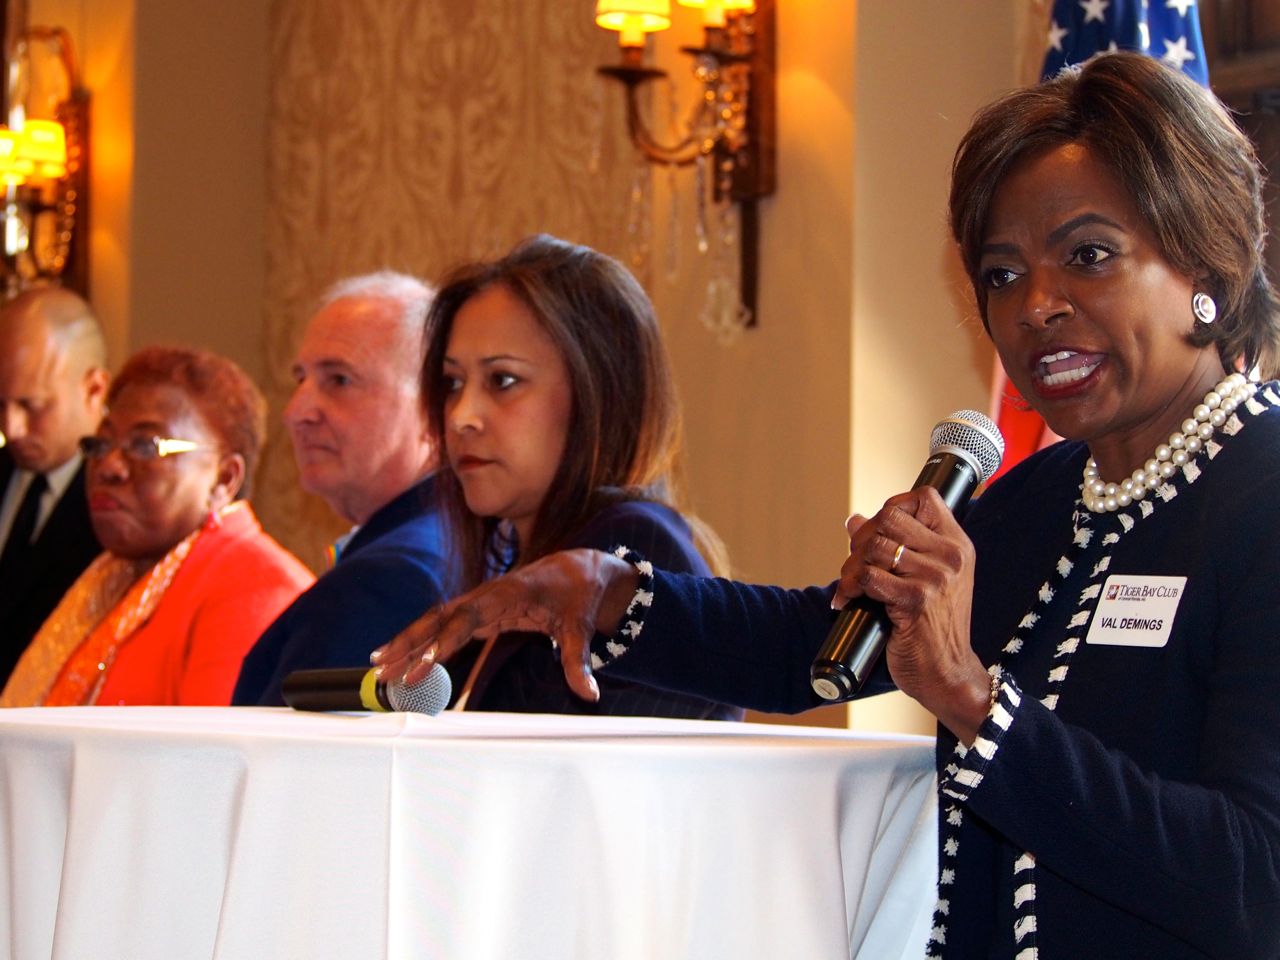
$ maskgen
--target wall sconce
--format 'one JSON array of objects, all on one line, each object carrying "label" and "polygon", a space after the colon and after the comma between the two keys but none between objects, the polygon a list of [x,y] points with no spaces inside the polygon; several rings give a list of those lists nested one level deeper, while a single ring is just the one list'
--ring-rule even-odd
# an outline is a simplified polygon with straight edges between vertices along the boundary
[{"label": "wall sconce", "polygon": [[734,324],[712,321],[722,332],[731,326],[755,325],[759,238],[757,201],[775,190],[776,180],[774,0],[678,0],[684,6],[702,8],[704,40],[701,46],[680,48],[693,58],[693,74],[700,87],[700,100],[676,143],[663,144],[653,136],[640,115],[639,87],[666,75],[665,71],[643,65],[647,34],[671,26],[670,0],[597,0],[596,23],[603,28],[618,31],[623,63],[599,68],[599,72],[625,86],[627,128],[633,144],[651,163],[667,166],[699,166],[699,249],[704,253],[708,247],[704,210],[707,198],[725,210],[731,204],[738,206],[739,284]]},{"label": "wall sconce", "polygon": [[6,299],[35,284],[56,282],[87,295],[87,245],[80,236],[85,226],[88,147],[88,94],[80,86],[70,39],[62,28],[21,28],[6,50],[5,125],[0,127],[0,185],[3,189],[2,229],[0,254]]}]

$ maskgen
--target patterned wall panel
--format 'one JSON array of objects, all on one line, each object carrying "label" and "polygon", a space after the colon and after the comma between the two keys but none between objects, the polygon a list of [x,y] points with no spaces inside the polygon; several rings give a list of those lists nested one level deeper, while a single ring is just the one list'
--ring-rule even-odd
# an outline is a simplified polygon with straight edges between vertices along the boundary
[{"label": "patterned wall panel", "polygon": [[259,484],[258,505],[269,530],[315,567],[326,545],[344,526],[322,503],[299,490],[290,447],[278,417],[292,387],[288,365],[316,297],[333,281],[352,274],[387,267],[434,279],[458,261],[500,253],[524,235],[544,230],[624,257],[627,247],[627,197],[634,163],[622,129],[620,96],[595,74],[595,67],[616,58],[616,44],[592,23],[592,0],[275,0],[271,17],[267,211],[267,296],[264,332],[273,426]]}]

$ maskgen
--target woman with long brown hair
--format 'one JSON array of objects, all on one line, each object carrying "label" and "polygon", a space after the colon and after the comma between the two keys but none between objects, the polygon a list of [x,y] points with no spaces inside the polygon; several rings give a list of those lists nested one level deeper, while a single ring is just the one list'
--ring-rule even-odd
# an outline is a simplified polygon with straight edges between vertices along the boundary
[{"label": "woman with long brown hair", "polygon": [[[428,319],[429,339],[424,364],[424,392],[435,431],[443,440],[449,467],[439,480],[453,549],[461,565],[463,590],[556,550],[578,547],[609,549],[624,542],[667,568],[709,576],[714,571],[695,545],[695,530],[713,563],[720,563],[714,535],[675,509],[672,478],[681,432],[678,404],[658,326],[648,297],[625,267],[595,250],[542,235],[525,240],[502,259],[460,267],[440,288]],[[475,652],[463,651],[450,667],[469,709],[738,718],[740,711],[702,699],[627,682],[604,680],[598,703],[585,704],[565,686],[553,641],[534,633],[491,638]]]}]

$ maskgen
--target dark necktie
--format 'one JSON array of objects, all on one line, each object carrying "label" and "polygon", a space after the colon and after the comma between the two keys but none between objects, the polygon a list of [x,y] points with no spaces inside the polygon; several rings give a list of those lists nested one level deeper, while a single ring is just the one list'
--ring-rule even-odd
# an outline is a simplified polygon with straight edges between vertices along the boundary
[{"label": "dark necktie", "polygon": [[15,515],[3,552],[0,556],[0,577],[7,578],[29,554],[40,506],[41,498],[48,486],[46,477],[42,474],[35,474],[31,481]]}]

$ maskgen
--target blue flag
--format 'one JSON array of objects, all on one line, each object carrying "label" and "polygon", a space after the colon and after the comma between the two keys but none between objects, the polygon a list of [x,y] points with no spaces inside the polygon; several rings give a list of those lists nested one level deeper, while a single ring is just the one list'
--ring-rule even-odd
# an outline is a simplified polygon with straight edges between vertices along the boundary
[{"label": "blue flag", "polygon": [[1099,51],[1121,49],[1141,51],[1178,68],[1202,85],[1208,87],[1208,71],[1195,0],[1055,0],[1047,38],[1047,50],[1042,73],[1043,79],[1055,75],[1063,66],[1082,62]]}]

